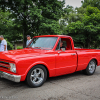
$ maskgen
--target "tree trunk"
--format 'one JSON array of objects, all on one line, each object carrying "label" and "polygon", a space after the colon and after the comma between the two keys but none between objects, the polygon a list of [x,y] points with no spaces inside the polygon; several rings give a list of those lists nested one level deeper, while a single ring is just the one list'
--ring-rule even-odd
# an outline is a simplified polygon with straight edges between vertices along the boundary
[{"label": "tree trunk", "polygon": [[91,37],[89,37],[88,40],[88,48],[90,49]]},{"label": "tree trunk", "polygon": [[25,33],[24,32],[25,30],[23,28],[23,48],[25,48],[26,47],[25,42]]}]

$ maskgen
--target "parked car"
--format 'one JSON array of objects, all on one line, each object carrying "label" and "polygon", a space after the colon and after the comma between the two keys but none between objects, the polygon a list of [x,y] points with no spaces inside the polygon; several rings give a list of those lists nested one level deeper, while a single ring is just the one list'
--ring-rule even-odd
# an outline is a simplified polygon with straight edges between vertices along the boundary
[{"label": "parked car", "polygon": [[[62,75],[67,74],[73,73],[77,71],[84,70],[82,71],[88,75],[93,75],[95,71],[97,66],[100,65],[100,50],[94,49],[88,49],[74,48],[74,45],[73,40],[70,36],[62,35],[43,35],[41,36],[35,36],[26,48],[19,50],[13,50],[2,52],[0,52],[0,77],[16,82],[25,81],[26,79],[27,84],[31,87],[38,87],[42,85],[46,81],[47,77],[53,77]],[[63,42],[62,44],[64,48],[61,48],[61,42]]]}]

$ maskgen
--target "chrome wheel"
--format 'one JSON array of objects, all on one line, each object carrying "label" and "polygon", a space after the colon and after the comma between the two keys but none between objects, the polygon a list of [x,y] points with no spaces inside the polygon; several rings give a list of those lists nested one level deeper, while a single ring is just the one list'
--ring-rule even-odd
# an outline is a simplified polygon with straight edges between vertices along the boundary
[{"label": "chrome wheel", "polygon": [[91,61],[89,64],[89,72],[92,73],[95,71],[95,66],[96,66],[94,61]]},{"label": "chrome wheel", "polygon": [[31,73],[30,80],[31,80],[33,84],[37,85],[41,83],[43,81],[44,77],[44,73],[42,69],[38,68],[34,69]]},{"label": "chrome wheel", "polygon": [[86,69],[82,71],[85,73],[83,74],[92,75],[93,75],[96,69],[96,60],[92,59],[89,63]]},{"label": "chrome wheel", "polygon": [[47,78],[47,72],[46,68],[42,65],[37,65],[33,67],[32,67],[29,71],[27,75],[26,80],[27,84],[31,87],[35,87],[35,88],[43,85]]}]

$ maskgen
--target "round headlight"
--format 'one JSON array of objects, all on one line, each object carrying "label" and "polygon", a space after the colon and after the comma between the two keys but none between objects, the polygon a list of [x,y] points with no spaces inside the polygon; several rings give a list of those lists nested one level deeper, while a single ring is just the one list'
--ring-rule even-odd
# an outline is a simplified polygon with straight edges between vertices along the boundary
[{"label": "round headlight", "polygon": [[11,63],[9,63],[10,65],[10,71],[16,73],[16,68],[15,64]]}]

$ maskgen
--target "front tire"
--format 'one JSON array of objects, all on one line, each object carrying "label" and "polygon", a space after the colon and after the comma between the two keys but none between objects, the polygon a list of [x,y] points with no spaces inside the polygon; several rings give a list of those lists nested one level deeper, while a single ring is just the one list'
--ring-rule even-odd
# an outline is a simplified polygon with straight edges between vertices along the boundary
[{"label": "front tire", "polygon": [[96,69],[96,61],[95,60],[91,60],[88,65],[87,67],[83,72],[87,75],[93,75]]},{"label": "front tire", "polygon": [[42,86],[45,81],[46,81],[47,77],[47,71],[45,67],[41,65],[37,65],[32,68],[30,70],[27,75],[26,80],[27,84],[31,87],[35,87],[34,88]]}]

